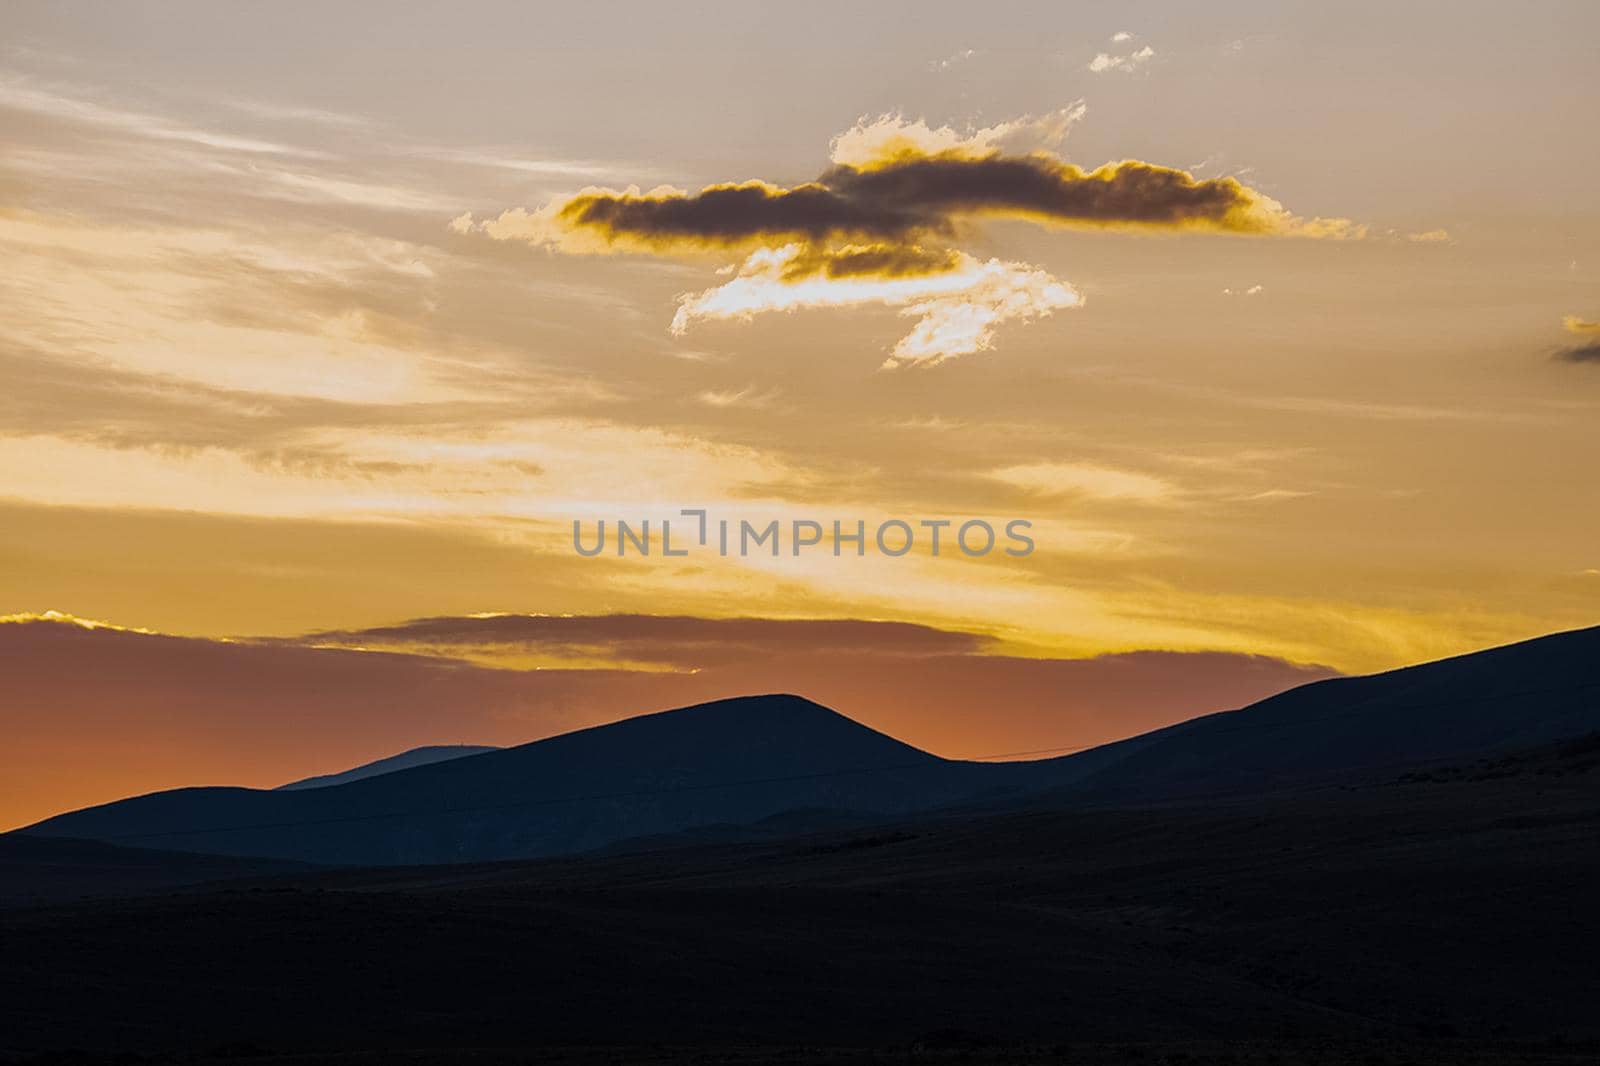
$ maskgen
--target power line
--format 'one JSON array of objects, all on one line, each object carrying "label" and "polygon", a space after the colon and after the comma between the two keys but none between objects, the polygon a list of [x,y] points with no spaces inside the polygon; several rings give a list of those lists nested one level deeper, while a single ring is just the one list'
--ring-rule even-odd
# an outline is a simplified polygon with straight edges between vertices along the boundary
[{"label": "power line", "polygon": [[[984,760],[1018,758],[1031,755],[1068,755],[1137,741],[1151,733],[1102,744],[988,754],[945,759],[931,754],[919,762],[697,784],[661,789],[646,789],[560,797],[547,797],[492,804],[342,816],[320,819],[167,830],[93,837],[104,841],[157,839],[168,837],[334,825],[412,817],[443,816],[576,803],[641,798],[867,774],[923,769],[962,763],[983,764]],[[1278,722],[1250,723],[1208,730],[1206,737],[1277,728],[1301,728],[1308,725],[1381,714],[1483,703],[1600,689],[1600,682],[1585,684],[1380,707],[1346,713]],[[1208,714],[1156,732],[1168,732],[1216,717]],[[1220,714],[1236,714],[1247,708]]]}]

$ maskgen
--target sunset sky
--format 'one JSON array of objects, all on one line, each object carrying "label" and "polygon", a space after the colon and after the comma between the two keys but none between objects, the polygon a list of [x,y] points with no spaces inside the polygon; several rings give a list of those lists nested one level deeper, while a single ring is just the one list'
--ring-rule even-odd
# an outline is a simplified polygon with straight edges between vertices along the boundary
[{"label": "sunset sky", "polygon": [[[1374,671],[1596,621],[1600,595],[1600,204],[1595,199],[1598,6],[1533,4],[853,4],[546,7],[482,2],[423,11],[378,4],[5,4],[0,25],[0,751],[0,828],[133,791],[199,782],[268,785],[429,742],[513,743],[621,715],[760,687],[798,690],[943,755],[985,754],[1099,742],[1338,672]],[[571,523],[669,517],[694,507],[736,521],[1031,520],[1034,554],[779,557],[579,558]]]}]

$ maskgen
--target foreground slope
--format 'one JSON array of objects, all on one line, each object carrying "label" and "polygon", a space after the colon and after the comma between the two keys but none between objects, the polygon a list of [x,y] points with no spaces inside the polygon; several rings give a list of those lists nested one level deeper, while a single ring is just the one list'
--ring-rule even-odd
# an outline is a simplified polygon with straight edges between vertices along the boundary
[{"label": "foreground slope", "polygon": [[[1465,765],[1443,776],[1186,804],[1025,811],[916,820],[764,844],[483,865],[344,871],[258,880],[223,891],[0,914],[0,996],[10,1012],[6,1045],[26,1052],[78,1048],[158,1055],[273,1053],[277,1062],[991,1061],[985,1049],[1031,1048],[1046,1062],[1396,1063],[1593,1061],[1600,1030],[1593,1008],[1600,919],[1591,899],[1600,871],[1600,747],[1591,744]],[[817,1047],[877,1048],[875,1055],[831,1057]],[[564,1048],[596,1045],[638,1050],[580,1055]],[[752,1044],[813,1048],[756,1055]]]},{"label": "foreground slope", "polygon": [[11,834],[0,835],[0,907],[14,907],[76,899],[127,896],[156,893],[198,883],[307,869],[306,864],[277,860],[199,854],[120,847],[96,841]]}]

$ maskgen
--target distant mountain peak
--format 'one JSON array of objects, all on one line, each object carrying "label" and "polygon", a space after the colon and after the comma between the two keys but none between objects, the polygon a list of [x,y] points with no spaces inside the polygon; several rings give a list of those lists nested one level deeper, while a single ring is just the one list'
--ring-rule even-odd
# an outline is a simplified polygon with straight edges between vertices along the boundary
[{"label": "distant mountain peak", "polygon": [[791,747],[795,754],[827,759],[890,753],[931,761],[941,760],[811,699],[791,693],[770,693],[726,698],[642,715],[537,741],[509,750],[518,751],[559,742],[578,744],[600,739],[609,744],[626,737],[636,744],[663,744],[666,749],[653,749],[652,758],[681,747],[709,752],[734,753]]},{"label": "distant mountain peak", "polygon": [[499,750],[496,746],[456,744],[423,746],[414,748],[343,771],[309,777],[277,786],[276,791],[291,791],[335,786],[416,767]]}]

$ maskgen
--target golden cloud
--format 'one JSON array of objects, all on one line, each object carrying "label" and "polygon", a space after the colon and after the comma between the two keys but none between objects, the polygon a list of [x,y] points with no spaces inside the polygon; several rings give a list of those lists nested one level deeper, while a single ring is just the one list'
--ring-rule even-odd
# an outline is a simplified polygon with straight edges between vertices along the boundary
[{"label": "golden cloud", "polygon": [[674,334],[703,319],[747,318],[766,311],[876,304],[897,307],[919,323],[897,344],[886,365],[930,364],[991,347],[996,325],[1032,319],[1082,303],[1072,286],[1024,264],[977,260],[956,247],[978,219],[1015,218],[1054,228],[1133,230],[1338,239],[1364,237],[1366,229],[1346,219],[1302,218],[1232,177],[1201,179],[1184,170],[1128,159],[1085,170],[1051,152],[1085,111],[1081,102],[1049,114],[964,132],[892,116],[862,122],[832,140],[830,167],[813,180],[790,187],[760,180],[708,185],[695,193],[665,185],[651,190],[588,188],[531,212],[518,208],[478,224],[465,215],[451,224],[458,231],[477,229],[498,240],[522,240],[570,253],[626,252],[685,257],[738,253],[746,257],[729,283],[684,297],[672,323]]},{"label": "golden cloud", "polygon": [[901,315],[918,319],[913,329],[897,343],[884,365],[888,368],[911,364],[934,365],[944,360],[992,348],[995,327],[1010,321],[1025,321],[1081,305],[1082,299],[1075,289],[1044,271],[994,259],[984,262],[958,251],[949,265],[935,272],[870,273],[840,276],[823,271],[795,271],[794,263],[816,254],[798,243],[751,253],[730,282],[683,297],[670,328],[676,336],[685,333],[697,320],[746,320],[759,313],[807,308],[876,305],[899,308]]},{"label": "golden cloud", "polygon": [[863,117],[849,130],[834,137],[830,144],[830,160],[833,164],[862,167],[900,157],[955,155],[978,159],[997,153],[1023,154],[1035,151],[1058,149],[1072,127],[1086,115],[1086,105],[1080,100],[1066,107],[1038,116],[1028,115],[987,127],[959,131],[949,126],[931,127],[923,120],[908,120],[898,114],[885,114],[871,120]]},{"label": "golden cloud", "polygon": [[923,242],[953,238],[962,219],[1005,216],[1068,228],[1137,229],[1329,238],[1360,237],[1365,230],[1346,219],[1301,219],[1289,213],[1276,201],[1230,177],[1199,179],[1186,171],[1133,160],[1110,163],[1090,171],[1044,154],[972,157],[963,148],[926,157],[898,147],[898,154],[862,165],[837,164],[814,181],[788,188],[759,180],[707,186],[695,193],[664,186],[649,191],[590,188],[531,213],[517,208],[481,225],[486,233],[500,239],[524,239],[573,252],[616,250],[671,254],[744,249],[800,241],[823,247],[839,243]]},{"label": "golden cloud", "polygon": [[996,479],[1036,495],[1051,496],[1083,497],[1103,500],[1154,503],[1170,502],[1176,495],[1175,487],[1162,479],[1145,474],[1102,466],[1096,463],[1027,463],[997,470],[990,475]]}]

